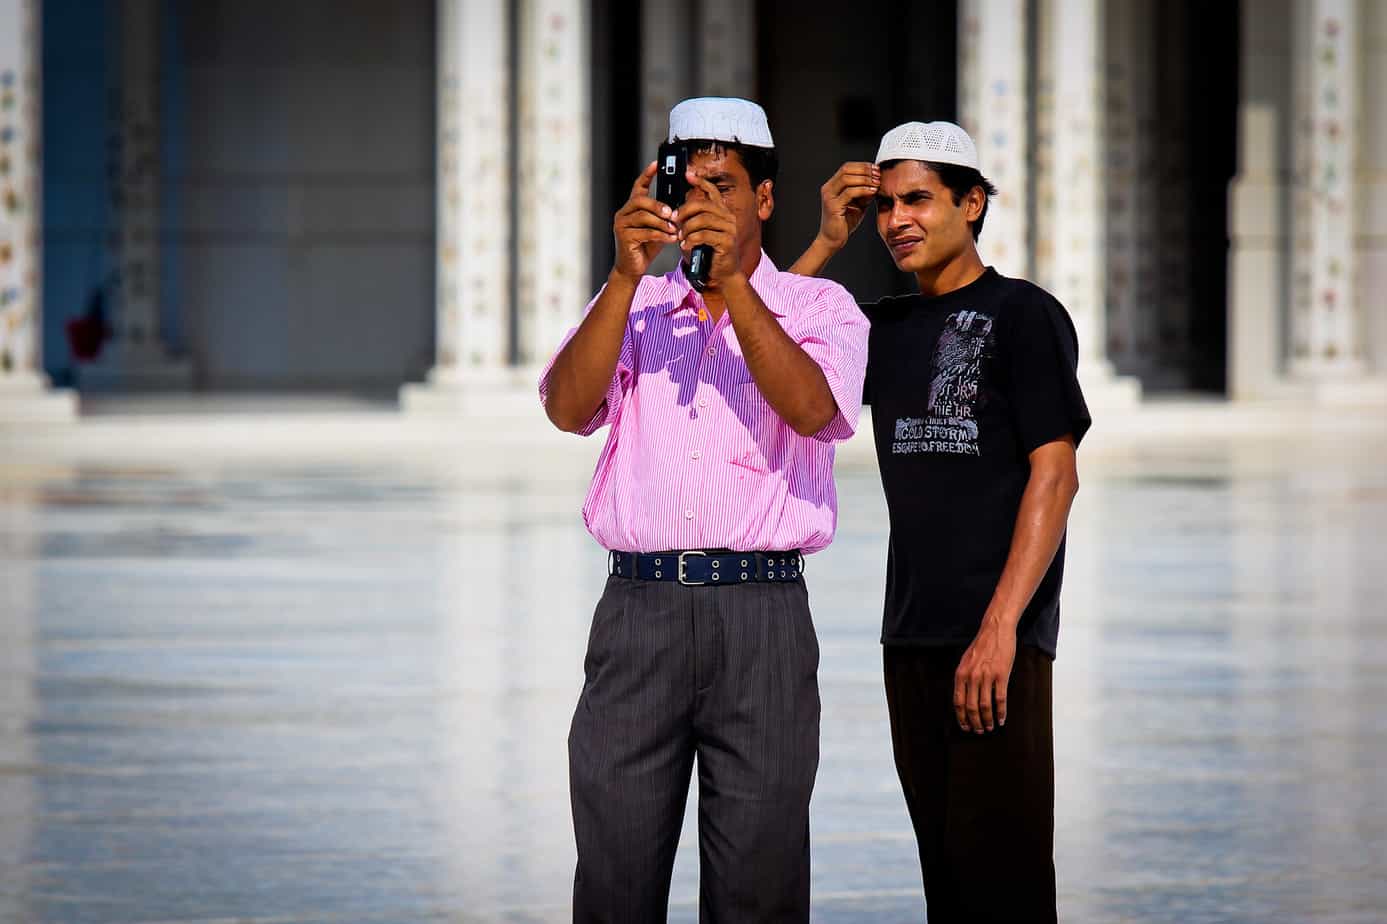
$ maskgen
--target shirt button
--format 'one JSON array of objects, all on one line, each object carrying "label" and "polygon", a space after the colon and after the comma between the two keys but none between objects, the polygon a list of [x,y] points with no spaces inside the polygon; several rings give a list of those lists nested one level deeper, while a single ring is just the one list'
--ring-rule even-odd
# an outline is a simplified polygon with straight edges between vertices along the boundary
[{"label": "shirt button", "polygon": [[694,460],[697,460],[701,458],[701,451],[697,450],[693,450],[690,457]]},{"label": "shirt button", "polygon": [[709,347],[707,351],[707,355],[711,357],[715,355],[716,351],[716,347]]},{"label": "shirt button", "polygon": [[685,510],[684,515],[685,519],[690,520],[692,519],[694,515],[692,510]]},{"label": "shirt button", "polygon": [[700,398],[697,405],[701,408],[705,408],[709,405],[706,398]]}]

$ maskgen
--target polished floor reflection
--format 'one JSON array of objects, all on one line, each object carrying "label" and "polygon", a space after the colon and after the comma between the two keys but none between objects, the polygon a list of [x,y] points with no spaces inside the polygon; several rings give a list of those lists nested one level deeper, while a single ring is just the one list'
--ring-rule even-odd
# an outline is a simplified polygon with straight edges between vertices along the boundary
[{"label": "polished floor reflection", "polygon": [[[605,565],[576,515],[589,470],[584,460],[502,447],[480,459],[461,450],[407,464],[382,453],[351,463],[326,448],[310,458],[251,462],[205,455],[147,465],[71,458],[0,457],[0,920],[22,922],[565,921],[573,851],[567,811],[565,736],[578,686],[589,617]],[[1058,862],[1063,921],[1379,922],[1387,918],[1387,611],[1387,469],[1380,440],[1339,443],[1216,442],[1117,452],[1087,461],[1074,519],[1056,681]],[[898,922],[923,918],[915,849],[892,767],[876,639],[883,572],[884,508],[874,470],[859,463],[841,471],[842,523],[837,544],[807,568],[822,648],[823,760],[813,808],[814,918],[822,922]],[[696,921],[697,846],[688,823],[673,884],[671,920]]]}]

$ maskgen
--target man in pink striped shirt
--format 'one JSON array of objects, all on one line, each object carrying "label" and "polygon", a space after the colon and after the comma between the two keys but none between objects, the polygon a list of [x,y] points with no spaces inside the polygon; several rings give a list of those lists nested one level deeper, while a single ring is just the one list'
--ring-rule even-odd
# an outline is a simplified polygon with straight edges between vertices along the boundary
[{"label": "man in pink striped shirt", "polygon": [[[688,146],[690,194],[674,209],[651,198],[656,163],[645,168],[613,222],[618,255],[607,282],[542,375],[539,392],[550,420],[561,429],[586,435],[611,425],[582,513],[592,535],[611,553],[609,579],[594,616],[585,665],[585,682],[569,737],[571,790],[578,855],[573,920],[650,922],[666,916],[671,871],[694,760],[699,768],[701,910],[708,921],[808,921],[809,913],[808,807],[818,760],[818,648],[802,573],[803,557],[832,541],[837,511],[832,469],[834,442],[852,435],[860,413],[868,324],[852,297],[835,283],[779,272],[761,249],[762,225],[773,213],[776,156],[763,110],[748,100],[687,99],[672,110],[670,139]],[[713,249],[709,282],[701,293],[688,281],[684,265],[660,278],[643,275],[662,248],[675,243],[686,256],[700,244]]]}]

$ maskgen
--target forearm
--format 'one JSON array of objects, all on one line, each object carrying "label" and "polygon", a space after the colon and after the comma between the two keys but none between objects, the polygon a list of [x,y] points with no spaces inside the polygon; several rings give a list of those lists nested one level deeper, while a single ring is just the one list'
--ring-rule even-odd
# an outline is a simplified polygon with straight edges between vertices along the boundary
[{"label": "forearm", "polygon": [[810,246],[795,262],[790,268],[789,272],[805,276],[816,276],[820,274],[831,259],[841,248],[826,241],[821,237],[816,237]]},{"label": "forearm", "polygon": [[609,276],[607,285],[573,337],[557,357],[548,377],[546,408],[547,417],[560,429],[571,432],[580,429],[593,417],[606,395],[615,372],[638,281],[613,271]]},{"label": "forearm", "polygon": [[738,275],[724,286],[724,294],[731,320],[749,370],[762,394],[775,412],[801,436],[811,436],[827,426],[839,410],[822,369],[785,331],[754,290],[745,276]]},{"label": "forearm", "polygon": [[1072,470],[1039,472],[1033,470],[1021,500],[1008,558],[983,621],[1014,633],[1021,616],[1050,566],[1065,533],[1068,516],[1078,485]]}]

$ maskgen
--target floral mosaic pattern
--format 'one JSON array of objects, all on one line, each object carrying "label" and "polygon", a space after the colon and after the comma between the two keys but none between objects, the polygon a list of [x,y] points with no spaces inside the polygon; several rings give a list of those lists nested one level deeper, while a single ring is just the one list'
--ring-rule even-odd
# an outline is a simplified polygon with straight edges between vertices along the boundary
[{"label": "floral mosaic pattern", "polygon": [[984,259],[1006,275],[1029,275],[1027,211],[1027,123],[1028,89],[1026,75],[1026,3],[1022,0],[965,0],[960,9],[959,107],[960,122],[976,142],[982,171],[1000,191],[987,215],[986,232],[979,245]]},{"label": "floral mosaic pattern", "polygon": [[587,5],[579,0],[528,0],[521,6],[520,171],[522,198],[518,220],[522,259],[517,304],[521,331],[520,362],[537,362],[548,355],[580,316],[590,294],[587,290],[589,239],[590,158],[587,41]]},{"label": "floral mosaic pattern", "polygon": [[39,101],[37,11],[34,0],[0,0],[0,378],[36,370],[39,330],[38,307],[40,252],[41,243],[38,192],[39,140]]},{"label": "floral mosaic pattern", "polygon": [[1356,4],[1351,0],[1311,0],[1309,28],[1298,34],[1301,75],[1297,88],[1297,217],[1304,223],[1296,229],[1295,273],[1292,318],[1292,363],[1298,373],[1312,375],[1359,371],[1364,364],[1363,326],[1352,296],[1356,264],[1354,210],[1351,206],[1357,112],[1356,84],[1357,76]]},{"label": "floral mosaic pattern", "polygon": [[508,4],[502,0],[440,0],[440,68],[438,92],[437,361],[442,370],[499,368],[507,362],[509,351],[510,274],[509,255],[511,234],[508,42]]}]

